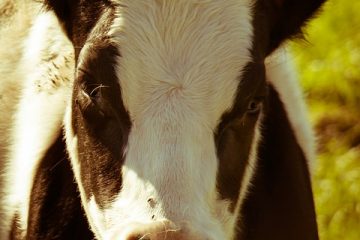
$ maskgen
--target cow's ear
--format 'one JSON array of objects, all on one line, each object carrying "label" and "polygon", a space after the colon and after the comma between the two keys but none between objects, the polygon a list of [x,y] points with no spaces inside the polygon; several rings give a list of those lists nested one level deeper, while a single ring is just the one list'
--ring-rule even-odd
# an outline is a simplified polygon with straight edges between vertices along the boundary
[{"label": "cow's ear", "polygon": [[301,34],[301,28],[305,25],[307,21],[311,19],[321,6],[326,0],[261,0],[262,4],[266,5],[267,16],[267,20],[270,25],[269,39],[269,43],[267,51],[268,54],[278,47],[285,39],[291,38]]},{"label": "cow's ear", "polygon": [[238,239],[242,239],[261,240],[265,239],[288,240],[318,240],[317,226],[309,171],[305,155],[297,140],[291,125],[286,111],[277,91],[272,87],[269,88],[269,98],[266,105],[266,109],[262,124],[262,137],[258,151],[258,161],[253,180],[247,197],[242,206],[241,215],[239,219],[242,231]]}]

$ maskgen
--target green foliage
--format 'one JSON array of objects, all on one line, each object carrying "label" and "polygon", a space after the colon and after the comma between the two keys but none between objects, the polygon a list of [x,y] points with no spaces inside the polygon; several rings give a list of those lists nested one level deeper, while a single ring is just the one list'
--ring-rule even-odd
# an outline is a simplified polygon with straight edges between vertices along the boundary
[{"label": "green foliage", "polygon": [[292,44],[292,49],[309,105],[312,119],[315,125],[319,143],[319,154],[313,182],[320,234],[322,240],[336,240],[340,239],[353,240],[360,240],[360,13],[360,1],[346,0],[330,0],[325,6],[318,19],[314,20],[307,29],[307,41],[299,42]]}]

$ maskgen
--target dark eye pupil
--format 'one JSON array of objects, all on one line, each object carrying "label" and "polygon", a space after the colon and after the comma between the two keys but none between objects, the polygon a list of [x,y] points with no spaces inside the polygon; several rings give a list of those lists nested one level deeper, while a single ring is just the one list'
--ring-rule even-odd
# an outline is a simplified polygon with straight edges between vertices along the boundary
[{"label": "dark eye pupil", "polygon": [[260,109],[260,101],[254,100],[253,100],[249,103],[247,111],[250,113],[257,113]]},{"label": "dark eye pupil", "polygon": [[257,108],[257,103],[253,101],[250,103],[249,109],[252,110]]}]

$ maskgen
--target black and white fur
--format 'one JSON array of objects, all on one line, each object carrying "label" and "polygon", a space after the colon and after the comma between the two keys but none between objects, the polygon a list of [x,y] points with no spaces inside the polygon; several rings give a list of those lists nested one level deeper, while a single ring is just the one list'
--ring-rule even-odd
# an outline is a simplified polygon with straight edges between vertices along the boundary
[{"label": "black and white fur", "polygon": [[[5,87],[0,89],[3,97],[1,108],[1,164],[3,168],[1,210],[1,239],[67,239],[77,236],[82,239],[130,239],[134,235],[155,240],[164,238],[173,239],[318,239],[309,173],[309,165],[314,156],[312,131],[308,124],[304,102],[285,47],[278,47],[286,40],[300,33],[300,28],[320,6],[323,1],[271,0],[245,0],[137,1],[123,0],[65,1],[49,0],[44,3],[15,1],[28,15],[12,15],[21,23],[28,22],[24,36],[16,34],[17,28],[3,28],[0,52],[7,53],[9,39],[18,42],[19,60],[5,59],[7,64],[0,68],[0,75]],[[166,234],[139,229],[138,225],[146,226],[164,222]],[[11,99],[11,91],[15,91],[19,98]]]}]

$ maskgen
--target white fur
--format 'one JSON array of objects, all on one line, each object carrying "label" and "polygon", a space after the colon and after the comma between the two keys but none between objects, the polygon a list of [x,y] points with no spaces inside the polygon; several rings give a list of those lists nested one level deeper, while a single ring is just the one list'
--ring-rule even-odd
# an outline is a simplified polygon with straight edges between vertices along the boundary
[{"label": "white fur", "polygon": [[298,79],[292,61],[291,57],[287,50],[283,47],[278,49],[270,56],[266,60],[266,71],[268,80],[278,92],[283,103],[297,140],[306,157],[309,169],[312,170],[314,166],[315,156],[315,139],[307,114],[307,109],[302,94]]},{"label": "white fur", "polygon": [[[133,125],[129,136],[127,156],[123,169],[123,189],[110,208],[100,212],[93,200],[87,208],[88,217],[94,219],[102,215],[102,221],[91,220],[92,228],[101,231],[111,231],[121,225],[134,222],[150,222],[152,214],[158,219],[168,219],[208,239],[231,239],[233,227],[228,226],[235,217],[229,212],[227,202],[217,200],[216,183],[217,162],[216,151],[213,140],[213,133],[223,113],[232,107],[242,70],[251,59],[249,50],[252,42],[251,9],[252,0],[212,1],[139,1],[121,0],[118,8],[115,21],[110,32],[110,37],[121,53],[118,71],[124,104],[129,112]],[[156,203],[152,209],[147,202],[148,198],[154,198]],[[101,238],[107,233],[100,233]]]},{"label": "white fur", "polygon": [[257,155],[259,143],[261,140],[261,126],[263,115],[260,115],[260,116],[256,124],[254,132],[254,136],[253,138],[248,161],[248,165],[247,165],[245,170],[243,179],[242,179],[240,191],[239,200],[237,207],[237,209],[240,208],[247,194],[253,176],[257,165]]},{"label": "white fur", "polygon": [[[15,118],[15,125],[13,131],[12,146],[11,146],[7,169],[6,199],[2,203],[7,207],[6,220],[7,224],[11,223],[15,212],[19,212],[20,224],[23,231],[27,228],[28,211],[30,194],[35,172],[39,162],[48,148],[60,133],[65,108],[71,87],[71,83],[73,67],[73,57],[71,45],[63,34],[54,15],[50,13],[41,13],[37,18],[31,30],[26,43],[27,48],[21,61],[21,68],[17,71],[21,71],[24,83],[24,89],[21,95],[20,102]],[[50,56],[55,56],[51,61],[43,60]],[[50,80],[57,81],[54,83]]]},{"label": "white fur", "polygon": [[24,39],[28,36],[29,29],[33,22],[33,16],[37,9],[36,4],[30,3],[28,1],[19,3],[22,0],[5,0],[0,3],[0,10],[3,13],[0,17],[0,89],[0,239],[6,239],[8,227],[8,223],[5,223],[5,213],[8,209],[6,205],[2,204],[6,195],[5,188],[6,188],[5,177],[5,160],[8,155],[10,141],[11,131],[13,124],[14,115],[19,98],[20,89],[22,88],[22,74],[18,70],[20,61],[22,56],[23,45]]},{"label": "white fur", "polygon": [[[7,147],[9,143],[9,129],[11,128],[13,117],[19,98],[20,89],[22,88],[21,75],[17,69],[22,56],[24,39],[28,36],[29,29],[32,24],[34,11],[36,11],[36,6],[34,6],[27,1],[20,4],[20,0],[0,0],[0,12],[7,14],[0,14],[0,83],[0,137],[0,173],[2,174],[4,159],[7,154]],[[2,192],[3,186],[1,174],[0,177],[0,192]],[[2,208],[0,205],[0,223],[2,218]],[[1,197],[4,194],[0,194]]]}]

